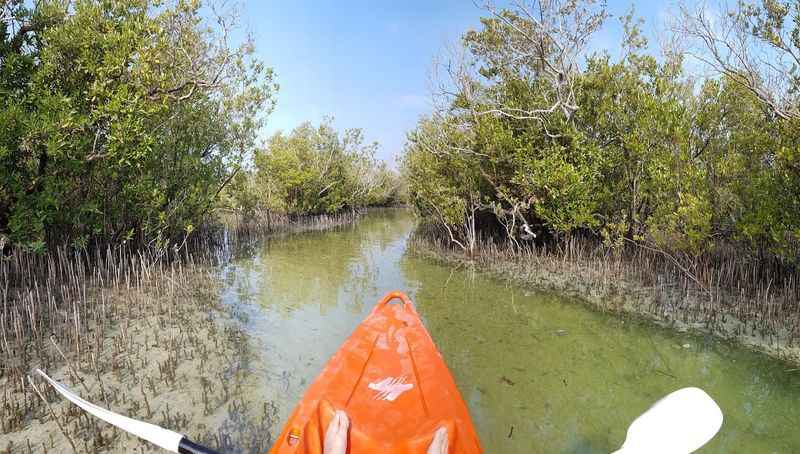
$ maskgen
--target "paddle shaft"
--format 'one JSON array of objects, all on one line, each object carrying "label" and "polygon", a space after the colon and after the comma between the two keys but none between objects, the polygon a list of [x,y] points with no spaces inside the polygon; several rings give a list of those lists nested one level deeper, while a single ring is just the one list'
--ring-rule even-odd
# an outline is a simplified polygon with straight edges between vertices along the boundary
[{"label": "paddle shaft", "polygon": [[181,454],[221,454],[216,451],[211,449],[195,443],[188,439],[184,437],[179,443],[178,452]]},{"label": "paddle shaft", "polygon": [[75,394],[66,386],[51,378],[41,370],[37,369],[34,371],[41,376],[62,396],[88,413],[139,438],[146,440],[168,451],[184,454],[221,454],[216,451],[198,444],[190,440],[183,435],[158,426],[140,421],[117,414],[85,400]]}]

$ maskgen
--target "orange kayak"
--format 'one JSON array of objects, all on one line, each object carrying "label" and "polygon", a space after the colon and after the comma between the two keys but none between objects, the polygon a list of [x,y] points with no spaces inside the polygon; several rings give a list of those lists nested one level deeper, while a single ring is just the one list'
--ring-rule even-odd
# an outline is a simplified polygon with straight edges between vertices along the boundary
[{"label": "orange kayak", "polygon": [[389,292],[376,306],[328,362],[319,376],[310,386],[290,417],[270,454],[322,454],[325,431],[336,410],[344,410],[349,416],[348,452],[352,454],[424,454],[438,427],[446,426],[449,439],[449,454],[482,454],[480,443],[465,404],[448,369],[408,297],[400,292]]}]

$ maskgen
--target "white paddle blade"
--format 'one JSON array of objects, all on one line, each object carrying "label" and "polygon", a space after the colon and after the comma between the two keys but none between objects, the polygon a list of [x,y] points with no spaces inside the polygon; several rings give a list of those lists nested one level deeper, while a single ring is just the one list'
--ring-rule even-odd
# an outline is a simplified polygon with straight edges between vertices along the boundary
[{"label": "white paddle blade", "polygon": [[178,453],[179,445],[184,435],[159,427],[155,425],[132,419],[115,413],[95,405],[83,399],[74,393],[66,386],[52,379],[39,369],[34,371],[42,376],[54,389],[64,397],[87,412],[104,421],[140,438],[150,442],[162,448],[171,452]]},{"label": "white paddle blade", "polygon": [[624,444],[615,454],[687,454],[695,451],[712,439],[720,429],[723,419],[722,411],[716,403],[709,395],[699,388],[690,387],[678,390],[664,397],[638,418],[630,425]]}]

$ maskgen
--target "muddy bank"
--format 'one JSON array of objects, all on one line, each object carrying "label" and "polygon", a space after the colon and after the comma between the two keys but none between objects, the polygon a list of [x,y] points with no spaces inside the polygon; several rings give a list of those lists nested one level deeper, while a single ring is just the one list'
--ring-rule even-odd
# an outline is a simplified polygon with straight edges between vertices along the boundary
[{"label": "muddy bank", "polygon": [[795,316],[765,318],[759,313],[758,304],[770,305],[770,301],[742,297],[733,290],[716,289],[712,292],[673,282],[666,276],[659,276],[656,282],[645,283],[638,279],[638,270],[620,260],[591,261],[564,255],[527,253],[515,253],[491,247],[483,248],[472,257],[416,234],[408,246],[410,254],[452,266],[475,268],[494,277],[525,287],[555,291],[579,300],[596,309],[643,318],[680,332],[707,333],[761,352],[796,366],[800,365],[800,348],[796,334],[798,322]]},{"label": "muddy bank", "polygon": [[[189,435],[196,440],[229,452],[264,452],[272,443],[270,436],[275,419],[272,403],[258,399],[258,389],[263,386],[248,373],[249,360],[252,355],[248,339],[238,326],[235,310],[219,303],[217,281],[209,269],[198,267],[184,271],[169,293],[157,294],[148,287],[122,292],[112,289],[94,289],[88,298],[100,298],[116,309],[135,308],[122,320],[110,323],[102,337],[96,337],[79,355],[54,338],[44,348],[55,356],[65,355],[67,359],[33,366],[42,368],[86,399],[124,415],[154,423]],[[47,400],[46,405],[27,380],[7,375],[0,380],[3,391],[1,449],[5,452],[107,452],[154,451],[153,447],[86,415],[57,395],[41,380],[34,379],[34,384]],[[88,338],[100,329],[93,327],[83,334]]]}]

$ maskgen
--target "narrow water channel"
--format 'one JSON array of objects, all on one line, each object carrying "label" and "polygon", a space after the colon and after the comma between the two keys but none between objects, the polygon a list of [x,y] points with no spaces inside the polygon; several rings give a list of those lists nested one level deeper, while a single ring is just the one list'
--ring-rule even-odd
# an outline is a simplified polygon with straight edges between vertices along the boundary
[{"label": "narrow water channel", "polygon": [[599,313],[559,295],[519,288],[466,269],[455,269],[412,257],[405,250],[415,222],[407,211],[374,212],[354,226],[338,231],[297,234],[265,241],[231,263],[222,272],[225,283],[224,300],[243,311],[260,359],[252,368],[268,385],[260,397],[274,400],[278,407],[281,424],[324,364],[384,293],[397,288],[410,294],[450,369],[467,403],[487,453],[608,453],[620,445],[630,422],[661,396],[681,387],[697,386],[706,390],[721,406],[726,418],[719,435],[701,453],[800,453],[800,372],[763,356],[704,337],[675,333],[622,317]]}]

